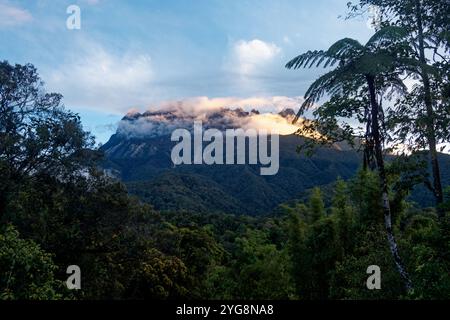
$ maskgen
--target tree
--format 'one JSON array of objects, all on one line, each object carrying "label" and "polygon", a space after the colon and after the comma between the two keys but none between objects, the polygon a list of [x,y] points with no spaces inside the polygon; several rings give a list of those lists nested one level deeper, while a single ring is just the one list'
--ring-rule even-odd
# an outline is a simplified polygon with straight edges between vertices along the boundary
[{"label": "tree", "polygon": [[325,210],[321,192],[320,188],[316,187],[317,188],[313,188],[309,203],[310,216],[313,223],[319,220],[325,216]]},{"label": "tree", "polygon": [[[366,45],[361,45],[357,40],[346,38],[338,41],[325,51],[310,51],[293,59],[286,64],[287,69],[316,66],[332,67],[337,63],[337,67],[320,77],[310,86],[305,95],[305,101],[300,108],[295,120],[316,102],[320,100],[324,94],[328,94],[338,100],[338,104],[327,104],[320,112],[333,118],[340,115],[345,109],[347,117],[360,114],[360,109],[363,105],[364,115],[360,120],[366,123],[365,142],[365,150],[370,159],[374,159],[373,164],[377,169],[380,180],[382,195],[382,203],[385,225],[389,246],[398,271],[404,280],[406,289],[410,290],[412,285],[408,274],[399,255],[396,241],[393,232],[387,180],[383,152],[383,134],[384,114],[381,105],[383,94],[388,90],[404,92],[405,87],[399,76],[403,73],[402,62],[409,59],[409,50],[404,41],[405,34],[402,28],[388,27],[380,30],[371,37]],[[348,99],[354,97],[354,102],[347,106],[341,103],[343,98]]]},{"label": "tree", "polygon": [[309,258],[311,279],[309,279],[310,283],[309,292],[309,299],[328,299],[330,290],[330,285],[336,262],[340,260],[342,256],[342,252],[335,221],[331,217],[327,217],[321,219],[310,226],[306,243]]},{"label": "tree", "polygon": [[188,280],[188,270],[182,261],[178,257],[172,256],[167,256],[155,249],[145,249],[138,260],[138,264],[132,264],[127,266],[129,269],[124,272],[131,273],[125,289],[125,297],[133,299],[175,299],[186,298],[191,295],[187,288]]},{"label": "tree", "polygon": [[336,216],[337,220],[337,227],[340,240],[344,251],[350,250],[351,240],[351,231],[354,224],[354,214],[353,209],[350,205],[348,198],[347,188],[347,184],[343,180],[339,178],[336,182],[335,189],[335,194],[333,199],[332,214]]},{"label": "tree", "polygon": [[286,251],[277,249],[275,245],[267,241],[267,235],[265,231],[253,230],[248,229],[244,237],[236,238],[236,259],[234,267],[238,277],[236,290],[234,297],[240,299],[273,299],[284,300],[289,299],[292,295],[293,289]]},{"label": "tree", "polygon": [[302,222],[299,213],[293,210],[289,210],[287,226],[288,232],[287,250],[291,261],[291,272],[293,280],[295,284],[296,293],[300,297],[306,292],[307,288],[308,279],[310,276],[309,267],[307,262],[308,258],[305,243],[305,230],[306,226]]},{"label": "tree", "polygon": [[[360,224],[352,235],[354,242],[354,247],[351,252],[347,252],[344,256],[342,260],[337,261],[332,278],[330,282],[330,298],[335,299],[397,299],[404,294],[404,286],[402,278],[400,277],[392,260],[392,256],[388,247],[384,245],[385,241],[385,233],[381,225],[368,225]],[[366,283],[368,276],[367,267],[371,265],[378,265],[382,271],[382,279],[381,290],[367,290]]]},{"label": "tree", "polygon": [[[415,147],[422,148],[428,146],[429,160],[432,169],[433,183],[427,185],[434,194],[440,215],[442,217],[444,213],[439,207],[443,202],[443,192],[437,147],[439,141],[448,141],[449,137],[448,130],[450,119],[449,96],[445,93],[448,89],[448,68],[450,60],[448,53],[450,42],[450,23],[448,17],[448,2],[439,0],[361,0],[359,5],[350,5],[352,15],[356,14],[368,6],[375,6],[380,9],[385,20],[384,25],[394,25],[406,31],[408,35],[407,39],[410,47],[414,53],[412,61],[409,65],[407,77],[420,80],[421,86],[414,89],[410,98],[399,102],[397,111],[393,113],[394,123],[398,134],[396,139],[403,143],[407,140],[408,133],[417,138]],[[427,143],[422,143],[423,138]],[[432,63],[428,57],[432,57]],[[412,121],[415,125],[411,126]]]},{"label": "tree", "polygon": [[64,290],[62,282],[55,279],[54,274],[58,267],[53,263],[51,255],[41,249],[39,245],[30,240],[21,239],[17,230],[13,226],[9,225],[0,234],[0,299],[24,299],[43,300],[62,299]]},{"label": "tree", "polygon": [[97,153],[89,149],[94,144],[93,139],[88,132],[83,131],[80,119],[77,115],[65,109],[61,102],[62,95],[54,93],[46,93],[42,82],[35,67],[30,64],[13,66],[5,61],[0,63],[0,176],[2,183],[0,187],[0,220],[5,213],[7,200],[17,191],[17,186],[25,179],[31,179],[40,175],[45,174],[62,179],[67,179],[71,176],[80,174],[83,169],[96,158]]}]

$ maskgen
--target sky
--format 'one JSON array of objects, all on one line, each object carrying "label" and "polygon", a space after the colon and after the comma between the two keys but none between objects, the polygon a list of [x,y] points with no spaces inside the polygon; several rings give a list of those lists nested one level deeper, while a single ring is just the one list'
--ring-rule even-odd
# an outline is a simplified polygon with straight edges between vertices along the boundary
[{"label": "sky", "polygon": [[[348,0],[107,0],[0,0],[0,59],[15,63],[31,63],[36,66],[49,91],[63,93],[65,106],[80,114],[84,127],[96,136],[98,142],[106,142],[115,129],[119,120],[130,110],[148,110],[173,100],[202,101],[211,104],[221,101],[232,101],[239,106],[249,101],[259,101],[252,108],[278,112],[284,106],[295,106],[311,83],[324,69],[298,70],[285,70],[284,65],[295,56],[308,50],[325,49],[338,39],[349,37],[365,42],[373,32],[365,17],[345,21]],[[67,28],[66,23],[71,14],[66,11],[70,5],[78,5],[81,15],[81,29],[72,30]]]}]

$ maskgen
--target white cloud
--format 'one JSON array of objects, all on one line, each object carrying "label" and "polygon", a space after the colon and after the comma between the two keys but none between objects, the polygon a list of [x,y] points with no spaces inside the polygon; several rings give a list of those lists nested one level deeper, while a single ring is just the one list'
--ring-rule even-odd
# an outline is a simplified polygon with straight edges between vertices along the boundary
[{"label": "white cloud", "polygon": [[44,76],[49,90],[62,93],[64,97],[65,104],[71,107],[87,107],[99,109],[113,110],[121,113],[131,107],[145,105],[150,99],[151,88],[153,73],[150,55],[133,53],[115,54],[108,51],[100,45],[89,42],[83,42],[77,47],[82,48],[68,55],[65,62],[60,66],[50,70],[44,70]]},{"label": "white cloud", "polygon": [[27,10],[17,7],[13,6],[13,5],[3,1],[4,2],[0,2],[0,26],[14,26],[23,24],[32,20],[32,16]]},{"label": "white cloud", "polygon": [[258,39],[254,39],[250,41],[240,40],[233,44],[233,53],[232,62],[235,71],[244,76],[247,76],[253,74],[267,65],[282,51],[275,43],[268,43]]},{"label": "white cloud", "polygon": [[[174,108],[188,114],[199,114],[211,111],[215,111],[225,108],[241,108],[247,111],[254,109],[264,113],[279,112],[287,108],[297,110],[304,100],[302,97],[273,96],[255,97],[242,98],[236,97],[221,97],[211,98],[204,96],[199,97],[193,97],[175,101],[174,100],[164,101],[154,105],[149,106],[148,110],[152,111],[161,110],[173,110]],[[131,112],[137,112],[136,109]]]}]

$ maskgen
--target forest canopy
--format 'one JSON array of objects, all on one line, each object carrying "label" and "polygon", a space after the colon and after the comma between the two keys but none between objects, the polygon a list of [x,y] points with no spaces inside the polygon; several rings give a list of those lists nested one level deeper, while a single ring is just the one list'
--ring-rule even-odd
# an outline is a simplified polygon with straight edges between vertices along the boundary
[{"label": "forest canopy", "polygon": [[[92,135],[84,130],[79,116],[66,108],[60,94],[47,92],[37,69],[31,64],[15,65],[0,61],[0,299],[30,299],[34,300],[63,299],[272,299],[276,300],[353,299],[450,299],[450,186],[443,184],[438,145],[450,141],[449,68],[449,34],[448,7],[439,0],[362,0],[356,4],[349,4],[349,18],[362,13],[370,4],[381,8],[382,18],[371,39],[364,44],[348,37],[337,41],[326,50],[311,50],[292,59],[286,66],[289,70],[325,66],[327,72],[311,84],[298,115],[325,99],[314,111],[314,120],[300,131],[318,130],[330,138],[328,142],[360,140],[361,167],[351,179],[338,179],[330,185],[308,189],[305,196],[282,204],[271,214],[253,216],[235,213],[199,212],[187,209],[157,211],[143,199],[130,195],[125,185],[102,169],[103,153],[96,146]],[[434,206],[424,208],[417,206],[407,198],[418,184],[427,188],[433,193]],[[67,267],[75,264],[82,270],[82,290],[69,290],[66,285]],[[367,290],[368,267],[374,265],[382,269],[382,285],[380,290]],[[408,144],[408,151],[393,158],[387,145]],[[357,119],[365,130],[360,134],[342,120]],[[403,82],[408,77],[418,84],[408,89]],[[311,139],[303,148],[318,147]]]}]

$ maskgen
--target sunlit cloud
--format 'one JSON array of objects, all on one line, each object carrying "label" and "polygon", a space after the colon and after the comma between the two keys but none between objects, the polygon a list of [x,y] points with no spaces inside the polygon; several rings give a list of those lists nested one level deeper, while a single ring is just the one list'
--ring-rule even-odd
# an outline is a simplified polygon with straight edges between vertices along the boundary
[{"label": "sunlit cloud", "polygon": [[151,106],[144,112],[134,109],[129,111],[126,118],[118,124],[118,133],[130,137],[141,137],[167,135],[177,128],[190,128],[195,121],[201,121],[211,127],[220,129],[235,128],[262,130],[283,135],[295,133],[303,123],[303,118],[296,124],[291,123],[295,114],[293,109],[297,109],[304,99],[300,97],[272,96],[274,97],[255,97],[243,98],[229,97],[219,98],[197,97],[162,102]]},{"label": "sunlit cloud", "polygon": [[234,71],[244,76],[248,76],[256,73],[268,65],[281,52],[281,48],[273,43],[269,43],[258,39],[254,39],[249,41],[240,40],[233,44],[231,62],[233,71]]},{"label": "sunlit cloud", "polygon": [[[245,98],[233,97],[221,97],[211,98],[204,96],[200,97],[193,97],[180,100],[170,100],[151,105],[147,108],[149,111],[178,109],[188,113],[194,113],[198,114],[203,112],[219,110],[223,108],[241,108],[248,111],[255,109],[261,112],[279,112],[287,108],[297,109],[305,99],[301,97],[273,96],[263,97],[249,97]],[[136,112],[139,111],[135,109],[132,111]]]}]

